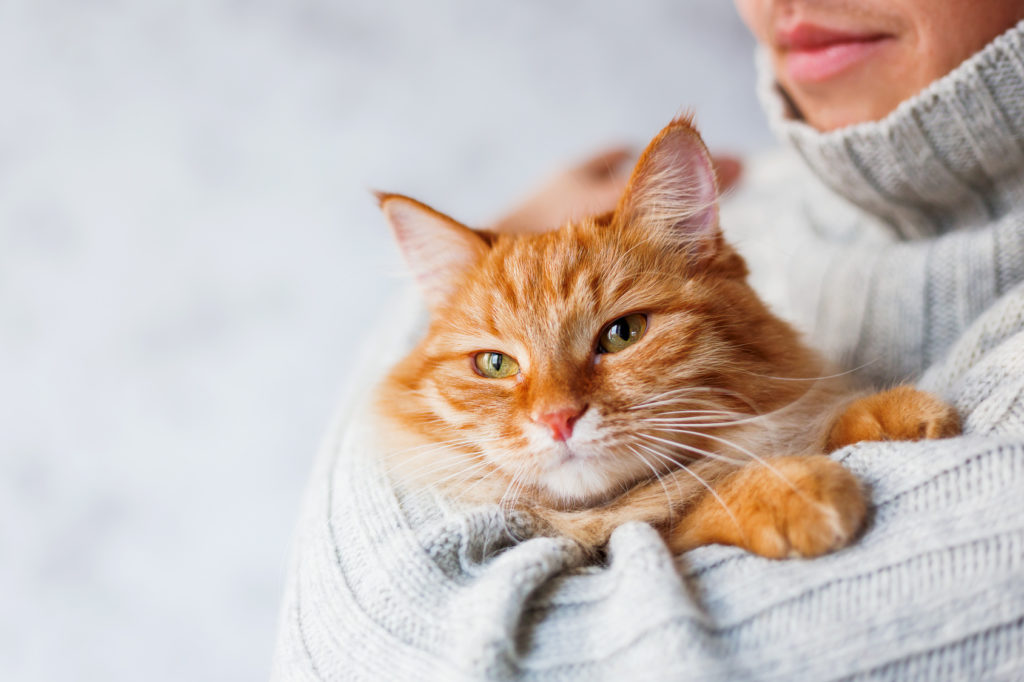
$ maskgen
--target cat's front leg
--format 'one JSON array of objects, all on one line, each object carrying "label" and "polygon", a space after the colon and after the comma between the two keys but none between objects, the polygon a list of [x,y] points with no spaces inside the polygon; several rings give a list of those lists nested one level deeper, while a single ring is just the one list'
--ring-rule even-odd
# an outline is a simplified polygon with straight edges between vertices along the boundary
[{"label": "cat's front leg", "polygon": [[669,532],[668,543],[673,551],[680,552],[704,545],[717,543],[735,545],[769,558],[802,557],[817,556],[843,547],[851,541],[863,523],[867,508],[864,491],[855,476],[840,464],[823,455],[774,457],[745,467],[725,477],[714,486],[714,494],[706,493]]},{"label": "cat's front leg", "polygon": [[859,441],[912,440],[941,438],[955,436],[961,432],[960,420],[954,409],[934,396],[910,386],[900,386],[855,400],[844,409],[830,429],[826,444],[826,451],[830,452]]},{"label": "cat's front leg", "polygon": [[612,531],[619,525],[629,519],[622,518],[620,514],[602,509],[593,510],[563,511],[547,508],[533,508],[532,512],[546,523],[550,530],[556,534],[574,540],[588,555],[595,556],[599,555],[607,543]]},{"label": "cat's front leg", "polygon": [[548,507],[532,508],[534,514],[545,521],[553,532],[574,539],[588,554],[597,555],[602,551],[614,530],[623,524],[632,521],[648,523],[663,532],[670,527],[671,520],[701,498],[696,491],[703,490],[692,479],[690,474],[682,475],[677,473],[681,480],[674,480],[671,476],[639,484],[623,495],[602,505],[574,510],[559,510]]}]

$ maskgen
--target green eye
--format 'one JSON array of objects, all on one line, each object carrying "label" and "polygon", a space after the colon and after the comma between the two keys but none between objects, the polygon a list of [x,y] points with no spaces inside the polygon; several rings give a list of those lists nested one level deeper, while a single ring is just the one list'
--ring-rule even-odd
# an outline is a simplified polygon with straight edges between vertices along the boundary
[{"label": "green eye", "polygon": [[516,360],[509,356],[502,353],[487,351],[475,354],[473,361],[476,371],[481,375],[488,378],[504,378],[512,376],[519,372],[519,366]]},{"label": "green eye", "polygon": [[598,352],[605,353],[613,353],[618,352],[635,343],[642,337],[647,327],[647,317],[642,314],[633,314],[618,319],[607,326],[600,335]]}]

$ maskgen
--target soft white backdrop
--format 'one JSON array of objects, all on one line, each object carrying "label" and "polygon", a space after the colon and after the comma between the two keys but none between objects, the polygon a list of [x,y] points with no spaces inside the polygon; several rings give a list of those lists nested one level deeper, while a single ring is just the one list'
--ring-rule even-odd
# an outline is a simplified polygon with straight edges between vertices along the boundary
[{"label": "soft white backdrop", "polygon": [[409,192],[475,224],[493,217],[554,167],[617,140],[641,144],[679,111],[692,106],[712,148],[746,153],[769,143],[752,89],[752,45],[728,0],[527,1],[177,0],[23,0],[0,5],[0,680],[253,680],[267,675],[289,538],[315,448],[351,368],[354,350],[402,269],[367,187]]}]

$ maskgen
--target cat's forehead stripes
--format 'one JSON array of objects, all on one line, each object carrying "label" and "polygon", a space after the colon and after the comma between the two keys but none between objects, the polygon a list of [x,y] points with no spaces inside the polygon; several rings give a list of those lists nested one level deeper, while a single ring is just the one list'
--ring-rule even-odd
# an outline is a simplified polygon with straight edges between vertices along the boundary
[{"label": "cat's forehead stripes", "polygon": [[[608,321],[605,317],[633,312],[623,307],[637,304],[637,274],[643,270],[643,246],[621,234],[610,239],[607,225],[583,224],[540,236],[499,240],[471,276],[453,307],[457,313],[472,308],[475,317],[457,323],[471,333],[484,333],[504,339],[514,338],[530,345],[542,344],[548,349],[566,349],[590,344],[597,328]],[[607,233],[601,236],[594,234],[598,229]]]}]

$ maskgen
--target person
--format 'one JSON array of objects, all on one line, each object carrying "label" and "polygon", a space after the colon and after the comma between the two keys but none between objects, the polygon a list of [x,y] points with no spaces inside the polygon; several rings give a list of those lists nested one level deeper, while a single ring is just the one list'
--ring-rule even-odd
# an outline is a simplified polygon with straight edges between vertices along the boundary
[{"label": "person", "polygon": [[[276,679],[833,679],[1021,679],[1024,669],[1024,288],[1024,1],[1004,0],[737,0],[738,10],[761,44],[762,96],[773,126],[790,151],[749,160],[722,211],[722,227],[749,260],[755,287],[836,363],[878,384],[911,379],[955,405],[964,420],[965,436],[947,441],[858,444],[836,453],[872,490],[874,518],[859,541],[841,552],[811,561],[768,562],[733,548],[705,547],[673,559],[653,529],[630,523],[614,532],[606,566],[587,566],[570,542],[535,536],[496,555],[505,527],[495,511],[450,512],[393,494],[364,458],[352,457],[352,422],[344,423],[345,446],[329,448],[313,479],[289,577],[275,661]],[[599,210],[616,196],[627,152],[615,149],[557,178],[497,225],[504,230],[548,229],[575,212]],[[737,176],[736,163],[724,162],[719,177]]]}]

